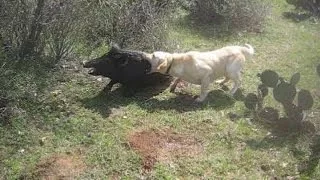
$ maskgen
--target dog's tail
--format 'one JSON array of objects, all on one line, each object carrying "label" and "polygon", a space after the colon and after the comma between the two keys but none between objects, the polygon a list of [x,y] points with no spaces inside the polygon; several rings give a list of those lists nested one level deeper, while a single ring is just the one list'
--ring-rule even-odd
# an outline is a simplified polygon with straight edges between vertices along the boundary
[{"label": "dog's tail", "polygon": [[254,53],[254,48],[249,44],[245,44],[243,48],[242,47],[242,51],[246,57],[251,57]]}]

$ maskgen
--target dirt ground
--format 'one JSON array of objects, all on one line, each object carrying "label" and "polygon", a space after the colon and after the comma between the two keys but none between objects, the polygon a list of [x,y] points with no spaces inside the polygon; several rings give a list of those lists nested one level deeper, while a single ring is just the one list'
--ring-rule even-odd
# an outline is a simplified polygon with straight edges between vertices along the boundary
[{"label": "dirt ground", "polygon": [[190,135],[184,134],[178,134],[169,129],[165,129],[163,130],[144,130],[131,133],[128,138],[129,145],[142,156],[143,160],[143,168],[146,170],[151,170],[156,162],[164,162],[164,163],[172,161],[176,158],[181,157],[194,157],[200,154],[203,150],[202,145],[195,138]]},{"label": "dirt ground", "polygon": [[70,154],[72,155],[64,154],[55,154],[44,158],[37,164],[36,169],[34,175],[37,179],[47,180],[66,179],[72,179],[80,175],[86,168],[86,166],[80,157],[76,155]]}]

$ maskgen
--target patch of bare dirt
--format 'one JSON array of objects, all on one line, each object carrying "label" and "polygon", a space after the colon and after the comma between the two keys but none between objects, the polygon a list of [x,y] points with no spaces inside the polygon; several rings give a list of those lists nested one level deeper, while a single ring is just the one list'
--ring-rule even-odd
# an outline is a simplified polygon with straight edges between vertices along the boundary
[{"label": "patch of bare dirt", "polygon": [[67,179],[73,179],[81,174],[86,168],[85,164],[84,163],[81,158],[75,155],[59,154],[55,154],[41,160],[36,166],[36,169],[34,175],[37,179],[48,180],[53,180],[60,179],[58,180]]},{"label": "patch of bare dirt", "polygon": [[129,135],[128,139],[130,147],[137,151],[143,158],[143,166],[145,170],[151,170],[156,162],[169,162],[178,157],[194,157],[200,154],[203,150],[203,148],[199,141],[198,141],[193,137],[189,135],[185,134],[178,134],[169,129],[163,130],[145,130],[132,133]]}]

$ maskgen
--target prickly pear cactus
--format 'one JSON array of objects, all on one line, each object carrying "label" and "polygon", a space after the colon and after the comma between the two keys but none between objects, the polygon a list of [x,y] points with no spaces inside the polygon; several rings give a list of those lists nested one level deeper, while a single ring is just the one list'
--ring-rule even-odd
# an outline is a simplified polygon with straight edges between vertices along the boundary
[{"label": "prickly pear cactus", "polygon": [[281,83],[276,86],[273,90],[273,95],[275,99],[276,100],[281,103],[283,104],[292,103],[296,95],[296,90],[295,86],[284,81],[281,82]]},{"label": "prickly pear cactus", "polygon": [[[257,75],[263,83],[258,86],[258,95],[253,93],[249,93],[245,98],[244,102],[246,107],[254,112],[254,115],[265,121],[275,125],[276,129],[282,132],[295,132],[302,129],[306,121],[304,121],[305,116],[304,111],[312,108],[314,102],[310,92],[303,89],[298,92],[297,102],[293,103],[297,94],[296,86],[300,80],[300,73],[293,74],[289,82],[284,79],[283,77],[279,77],[277,73],[271,70],[267,70]],[[264,99],[269,93],[269,88],[273,88],[273,95],[275,100],[281,103],[285,113],[285,116],[281,117],[278,110],[271,107],[263,107],[262,103]],[[320,77],[320,64],[317,68],[317,72]]]},{"label": "prickly pear cactus", "polygon": [[268,87],[276,87],[276,84],[277,86],[279,79],[279,75],[274,71],[270,70],[266,70],[260,74],[258,74],[258,77],[260,77],[261,82],[267,86]]},{"label": "prickly pear cactus", "polygon": [[296,73],[291,77],[290,84],[295,86],[299,81],[300,79],[300,73]]},{"label": "prickly pear cactus", "polygon": [[252,93],[250,93],[245,97],[244,102],[245,106],[249,109],[251,110],[255,110],[257,107],[258,102],[258,98],[256,94]]},{"label": "prickly pear cactus", "polygon": [[299,91],[298,96],[298,107],[299,109],[306,110],[311,109],[311,108],[313,105],[313,99],[310,92],[307,90],[302,89],[302,90]]}]

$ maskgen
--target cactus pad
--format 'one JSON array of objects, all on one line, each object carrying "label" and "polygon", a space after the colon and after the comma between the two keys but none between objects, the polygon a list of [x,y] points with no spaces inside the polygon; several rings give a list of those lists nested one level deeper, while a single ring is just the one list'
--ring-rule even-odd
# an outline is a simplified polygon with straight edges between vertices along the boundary
[{"label": "cactus pad", "polygon": [[294,99],[296,94],[296,90],[295,86],[286,82],[282,81],[281,83],[276,86],[273,90],[273,95],[276,100],[281,103],[292,103]]},{"label": "cactus pad", "polygon": [[317,72],[320,77],[320,63],[317,67]]},{"label": "cactus pad", "polygon": [[258,98],[256,94],[252,93],[250,93],[245,97],[244,102],[245,106],[249,109],[251,110],[255,110],[257,106],[258,102]]},{"label": "cactus pad", "polygon": [[271,70],[266,70],[260,74],[257,75],[259,76],[262,83],[269,87],[276,87],[276,86],[278,83],[279,79],[279,75],[275,72]]},{"label": "cactus pad", "polygon": [[291,77],[290,84],[295,85],[299,82],[300,78],[300,73],[296,73]]},{"label": "cactus pad", "polygon": [[299,91],[298,96],[298,107],[303,110],[307,110],[311,108],[313,105],[313,99],[310,92],[307,90],[302,89],[302,90]]}]

